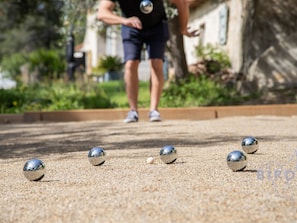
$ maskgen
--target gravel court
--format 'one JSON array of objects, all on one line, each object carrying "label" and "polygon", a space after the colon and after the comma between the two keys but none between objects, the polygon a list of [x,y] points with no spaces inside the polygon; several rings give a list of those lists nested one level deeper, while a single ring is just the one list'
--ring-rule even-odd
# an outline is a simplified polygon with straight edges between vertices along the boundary
[{"label": "gravel court", "polygon": [[[296,172],[297,158],[297,117],[255,116],[257,117],[236,117],[202,121],[180,120],[166,120],[160,123],[149,123],[144,121],[127,125],[119,121],[105,122],[101,121],[58,123],[44,123],[0,125],[1,170],[0,175],[1,179],[0,222],[181,222],[297,222]],[[229,152],[240,148],[242,136],[253,135],[259,140],[259,151],[255,154],[248,154],[248,165],[245,171],[233,172],[226,166],[226,157]],[[47,170],[45,177],[39,182],[30,182],[23,177],[22,168],[26,160],[34,157],[39,158],[45,162]],[[92,146],[102,146],[106,151],[106,161],[104,165],[95,167],[88,162],[87,153]],[[163,145],[173,145],[177,149],[179,157],[174,164],[166,165],[158,158],[159,151]],[[146,159],[150,156],[155,157],[155,164],[147,164]]]}]

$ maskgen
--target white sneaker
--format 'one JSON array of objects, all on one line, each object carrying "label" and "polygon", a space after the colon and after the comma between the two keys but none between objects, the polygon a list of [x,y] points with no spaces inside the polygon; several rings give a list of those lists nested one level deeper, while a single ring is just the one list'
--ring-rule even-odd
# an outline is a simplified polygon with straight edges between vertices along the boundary
[{"label": "white sneaker", "polygon": [[157,122],[161,121],[160,113],[156,110],[152,110],[154,111],[150,111],[149,116],[149,121],[152,122]]},{"label": "white sneaker", "polygon": [[126,119],[124,119],[124,123],[138,122],[138,113],[134,110],[132,110],[128,112]]}]

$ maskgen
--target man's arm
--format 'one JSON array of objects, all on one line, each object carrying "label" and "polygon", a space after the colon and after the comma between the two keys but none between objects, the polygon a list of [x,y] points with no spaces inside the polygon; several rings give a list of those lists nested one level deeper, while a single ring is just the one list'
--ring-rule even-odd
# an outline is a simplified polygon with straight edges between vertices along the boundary
[{"label": "man's arm", "polygon": [[98,11],[97,18],[102,21],[110,25],[124,25],[139,29],[142,29],[142,25],[140,20],[136,17],[125,18],[121,16],[117,15],[113,12],[114,6],[115,8],[115,3],[109,0],[101,0]]},{"label": "man's arm", "polygon": [[189,13],[189,4],[187,0],[170,0],[171,3],[175,5],[178,11],[179,21],[180,30],[182,34],[187,36],[190,37],[198,36],[199,35],[199,31],[197,30],[189,31],[188,25]]}]

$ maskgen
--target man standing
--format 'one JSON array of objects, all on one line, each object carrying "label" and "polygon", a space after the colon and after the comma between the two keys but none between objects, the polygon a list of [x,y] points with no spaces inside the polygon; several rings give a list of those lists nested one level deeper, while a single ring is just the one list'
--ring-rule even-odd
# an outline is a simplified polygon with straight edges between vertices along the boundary
[{"label": "man standing", "polygon": [[[161,121],[160,113],[158,111],[158,106],[162,92],[164,83],[163,66],[163,62],[166,43],[169,37],[167,20],[163,0],[101,0],[98,12],[98,19],[110,25],[122,25],[122,37],[124,53],[124,58],[125,66],[124,77],[129,105],[130,109],[124,122],[127,123],[138,121],[138,90],[139,86],[138,73],[138,68],[140,61],[143,44],[146,44],[146,48],[149,56],[149,61],[151,72],[150,101],[150,108],[149,119],[151,122],[156,121]],[[170,0],[171,3],[175,5],[178,11],[179,19],[179,24],[181,33],[189,37],[198,36],[197,30],[189,32],[187,25],[189,14],[189,9],[187,1],[183,0]],[[121,16],[114,13],[114,9],[116,1],[118,2],[122,12]]]}]

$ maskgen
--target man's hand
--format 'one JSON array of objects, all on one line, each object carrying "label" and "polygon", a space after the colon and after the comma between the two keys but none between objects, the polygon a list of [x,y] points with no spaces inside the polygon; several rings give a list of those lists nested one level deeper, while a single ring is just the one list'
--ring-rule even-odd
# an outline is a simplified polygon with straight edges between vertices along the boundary
[{"label": "man's hand", "polygon": [[192,30],[190,30],[190,27],[187,27],[187,30],[182,31],[182,34],[188,37],[196,37],[200,35],[200,33],[198,29]]},{"label": "man's hand", "polygon": [[101,0],[100,3],[98,10],[97,18],[102,21],[108,24],[113,25],[124,25],[138,29],[142,29],[142,24],[138,17],[134,17],[126,18],[115,14],[113,11],[115,4],[113,1],[107,0]]},{"label": "man's hand", "polygon": [[142,24],[138,17],[134,17],[136,16],[132,17],[131,17],[124,19],[123,24],[123,25],[138,29],[142,29]]}]

